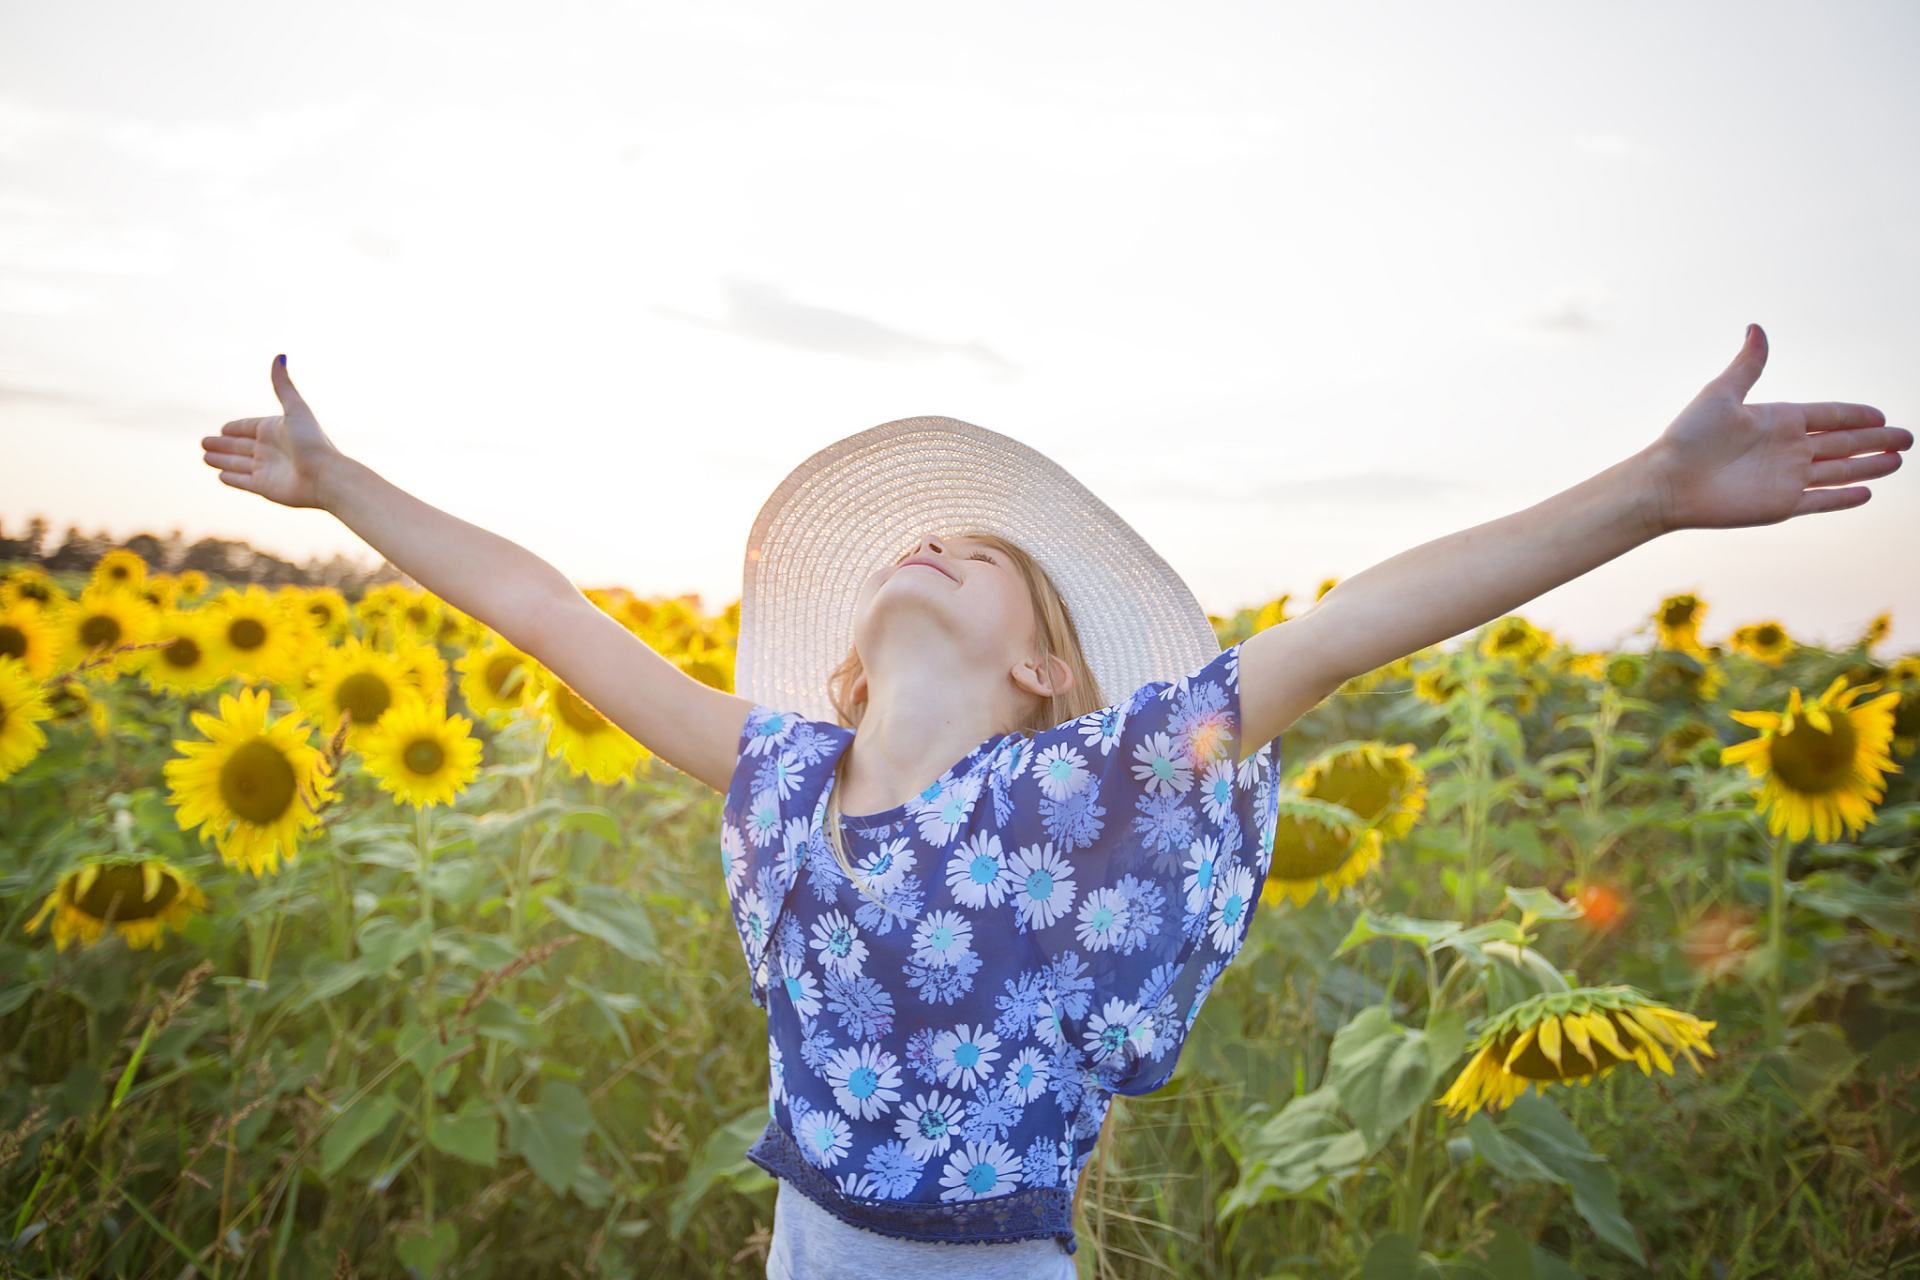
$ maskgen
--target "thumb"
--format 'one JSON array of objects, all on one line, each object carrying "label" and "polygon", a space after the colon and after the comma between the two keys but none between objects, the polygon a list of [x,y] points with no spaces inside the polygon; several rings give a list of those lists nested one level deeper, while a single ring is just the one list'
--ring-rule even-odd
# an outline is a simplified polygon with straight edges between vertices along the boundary
[{"label": "thumb", "polygon": [[297,411],[311,416],[311,411],[294,386],[287,371],[286,358],[284,354],[276,356],[271,368],[270,375],[273,387],[284,414],[291,415]]},{"label": "thumb", "polygon": [[1741,403],[1760,377],[1767,360],[1769,347],[1766,335],[1758,324],[1749,324],[1742,348],[1729,366],[1708,385],[1705,393],[1722,395]]}]

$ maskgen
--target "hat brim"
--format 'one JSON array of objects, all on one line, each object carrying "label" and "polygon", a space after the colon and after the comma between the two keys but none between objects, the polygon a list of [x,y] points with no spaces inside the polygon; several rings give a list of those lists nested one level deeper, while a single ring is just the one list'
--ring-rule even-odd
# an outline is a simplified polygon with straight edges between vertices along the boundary
[{"label": "hat brim", "polygon": [[1054,461],[1015,440],[949,417],[918,417],[891,422],[834,443],[803,462],[777,488],[756,517],[745,557],[736,684],[741,697],[820,720],[836,719],[826,685],[851,646],[857,592],[866,577],[922,535],[988,532],[1009,540],[1032,556],[1058,588],[1105,700],[1118,703],[1149,681],[1174,679],[1200,668],[1220,651],[1208,617],[1182,579],[1131,527]]}]

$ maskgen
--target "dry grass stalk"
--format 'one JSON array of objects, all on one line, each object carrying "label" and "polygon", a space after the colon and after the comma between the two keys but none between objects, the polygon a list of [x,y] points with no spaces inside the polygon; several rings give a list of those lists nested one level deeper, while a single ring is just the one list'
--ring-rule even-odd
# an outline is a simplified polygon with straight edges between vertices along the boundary
[{"label": "dry grass stalk", "polygon": [[[563,948],[578,940],[578,935],[569,934],[562,937],[530,948],[526,953],[503,966],[484,975],[476,984],[452,1020],[456,1025],[456,1033],[462,1034],[471,1029],[466,1020],[492,992],[513,979],[526,969],[543,962]],[[442,1019],[438,1027],[440,1039],[443,1045],[448,1042],[447,1021]]]}]

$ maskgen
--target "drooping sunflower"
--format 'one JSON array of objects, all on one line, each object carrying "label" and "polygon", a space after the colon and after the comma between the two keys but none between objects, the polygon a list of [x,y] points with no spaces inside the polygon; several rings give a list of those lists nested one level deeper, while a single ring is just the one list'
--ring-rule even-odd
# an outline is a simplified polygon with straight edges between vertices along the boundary
[{"label": "drooping sunflower", "polygon": [[46,744],[47,738],[39,723],[49,718],[51,710],[42,694],[40,683],[28,667],[18,660],[0,659],[0,780],[7,778],[29,763]]},{"label": "drooping sunflower", "polygon": [[1778,667],[1795,646],[1793,641],[1780,623],[1769,621],[1741,627],[1733,632],[1730,642],[1734,648],[1770,666]]},{"label": "drooping sunflower", "polygon": [[141,675],[148,688],[163,692],[190,693],[212,688],[228,676],[230,670],[221,659],[219,646],[216,639],[217,621],[204,613],[188,611],[170,611],[158,621],[155,638],[171,640],[166,646],[142,653]]},{"label": "drooping sunflower", "polygon": [[395,657],[351,638],[338,648],[324,651],[310,683],[301,692],[301,706],[325,735],[331,737],[344,713],[348,714],[351,739],[357,747],[359,737],[378,723],[393,706],[416,699],[419,693]]},{"label": "drooping sunflower", "polygon": [[75,940],[88,947],[98,944],[109,927],[120,934],[130,948],[159,947],[166,926],[182,929],[194,912],[206,908],[206,897],[189,876],[163,859],[151,859],[86,864],[65,874],[26,927],[30,933],[51,917],[51,930],[56,949],[65,949]]},{"label": "drooping sunflower", "polygon": [[535,697],[548,727],[547,748],[549,755],[564,762],[572,774],[606,784],[627,776],[646,754],[642,745],[606,718],[557,677],[543,669],[538,673],[540,689]]},{"label": "drooping sunflower", "polygon": [[114,549],[105,553],[92,572],[90,585],[108,590],[140,592],[146,583],[148,572],[146,562],[136,553],[123,549]]},{"label": "drooping sunflower", "polygon": [[477,772],[482,749],[479,741],[471,736],[472,722],[464,717],[447,715],[444,705],[415,701],[396,706],[363,741],[360,749],[366,768],[398,801],[418,807],[451,803],[472,781]]},{"label": "drooping sunflower", "polygon": [[1659,746],[1661,757],[1669,763],[1679,764],[1691,758],[1702,745],[1708,743],[1717,744],[1717,736],[1711,725],[1699,720],[1686,720],[1666,731],[1660,739]]},{"label": "drooping sunflower", "polygon": [[459,689],[469,709],[496,722],[503,722],[515,710],[527,704],[535,690],[534,669],[526,654],[497,636],[488,643],[471,647],[455,661],[461,675]]},{"label": "drooping sunflower", "polygon": [[1536,628],[1524,618],[1516,615],[1500,619],[1483,628],[1479,642],[1480,652],[1486,657],[1508,661],[1517,666],[1526,666],[1550,652],[1555,645],[1552,635]]},{"label": "drooping sunflower", "polygon": [[1680,700],[1702,704],[1712,703],[1725,685],[1725,675],[1717,659],[1720,650],[1716,647],[1686,651],[1671,649],[1658,650],[1649,656],[1645,670],[1648,697],[1656,701]]},{"label": "drooping sunflower", "polygon": [[24,599],[13,602],[0,602],[0,659],[11,658],[23,664],[34,675],[42,679],[49,677],[57,667],[61,654],[61,642],[58,629],[48,618],[36,600]]},{"label": "drooping sunflower", "polygon": [[174,743],[184,756],[163,766],[182,829],[198,827],[213,838],[223,859],[259,875],[276,871],[281,860],[295,857],[299,841],[318,820],[318,809],[331,794],[332,784],[321,752],[310,743],[311,729],[294,713],[270,721],[270,694],[263,688],[220,697],[220,717],[194,712],[193,722],[209,741]]},{"label": "drooping sunflower", "polygon": [[112,734],[112,713],[109,705],[92,694],[78,678],[66,677],[42,689],[49,712],[49,721],[58,724],[74,724],[84,719],[90,724],[97,737],[104,741]]},{"label": "drooping sunflower", "polygon": [[1760,737],[1722,749],[1722,763],[1743,763],[1758,782],[1758,807],[1768,815],[1769,830],[1797,841],[1810,831],[1823,844],[1858,831],[1873,819],[1873,807],[1884,794],[1884,773],[1897,769],[1887,752],[1894,730],[1894,709],[1901,696],[1893,691],[1856,706],[1851,704],[1872,686],[1847,687],[1847,677],[1839,675],[1818,698],[1803,702],[1799,688],[1791,689],[1786,712],[1732,711],[1732,719],[1761,731]]},{"label": "drooping sunflower", "polygon": [[[1424,773],[1412,762],[1412,744],[1388,748],[1372,741],[1341,744],[1322,753],[1289,782],[1292,793],[1310,803],[1303,805],[1284,798],[1276,825],[1273,861],[1263,893],[1270,906],[1285,896],[1301,906],[1323,887],[1331,898],[1358,880],[1379,861],[1384,838],[1405,835],[1425,809]],[[1358,821],[1349,824],[1334,810],[1315,808],[1315,803],[1343,808]]]},{"label": "drooping sunflower", "polygon": [[1870,650],[1886,639],[1891,631],[1891,613],[1884,611],[1873,618],[1862,635],[1859,644],[1863,649]]},{"label": "drooping sunflower", "polygon": [[1706,611],[1706,605],[1695,595],[1688,593],[1667,597],[1654,615],[1660,647],[1690,653],[1700,653],[1699,627]]},{"label": "drooping sunflower", "polygon": [[1694,1050],[1715,1056],[1705,1034],[1716,1026],[1653,1000],[1628,987],[1610,986],[1540,994],[1492,1016],[1471,1046],[1475,1054],[1438,1104],[1457,1116],[1485,1107],[1500,1109],[1509,1106],[1531,1085],[1542,1091],[1548,1083],[1585,1083],[1628,1061],[1650,1076],[1655,1066],[1671,1076],[1675,1051],[1700,1070]]},{"label": "drooping sunflower", "polygon": [[280,602],[256,584],[242,591],[230,590],[224,593],[209,612],[213,622],[212,636],[218,659],[233,673],[254,681],[284,680],[294,673],[311,635],[299,618],[289,613]]},{"label": "drooping sunflower", "polygon": [[24,566],[10,572],[0,584],[0,603],[12,604],[24,600],[31,600],[46,609],[65,602],[69,597],[56,581],[41,569],[33,566]]},{"label": "drooping sunflower", "polygon": [[139,665],[141,652],[122,648],[142,643],[149,638],[156,612],[140,595],[90,586],[53,618],[63,647],[62,665],[72,666],[99,660],[84,673],[91,679],[110,679]]}]

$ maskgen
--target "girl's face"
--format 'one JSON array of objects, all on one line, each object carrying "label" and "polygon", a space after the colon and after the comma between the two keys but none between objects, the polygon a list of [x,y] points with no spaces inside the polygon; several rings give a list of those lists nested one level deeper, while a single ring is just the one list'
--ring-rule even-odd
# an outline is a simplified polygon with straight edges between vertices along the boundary
[{"label": "girl's face", "polygon": [[856,602],[855,647],[868,657],[896,625],[907,622],[907,635],[918,629],[911,617],[933,622],[957,640],[963,653],[1002,669],[1032,658],[1036,626],[1029,586],[1007,554],[986,542],[962,536],[925,536],[890,565],[879,568],[864,582]]}]

